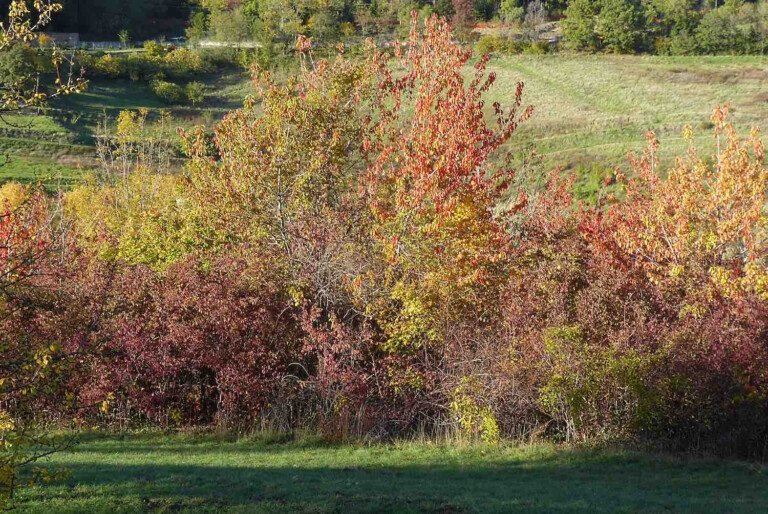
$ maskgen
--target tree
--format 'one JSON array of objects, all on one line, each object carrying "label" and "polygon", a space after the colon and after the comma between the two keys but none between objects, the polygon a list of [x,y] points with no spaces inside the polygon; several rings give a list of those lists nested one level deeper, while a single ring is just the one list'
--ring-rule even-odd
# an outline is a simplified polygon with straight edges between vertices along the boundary
[{"label": "tree", "polygon": [[518,23],[524,20],[525,8],[521,5],[519,0],[503,0],[500,6],[499,13],[501,18],[504,23]]},{"label": "tree", "polygon": [[212,35],[217,41],[234,42],[246,41],[252,38],[253,28],[249,19],[241,7],[235,9],[231,9],[216,10],[212,11],[209,17],[209,30]]},{"label": "tree", "polygon": [[[462,72],[471,54],[452,41],[452,32],[446,23],[435,17],[428,20],[423,38],[413,31],[406,51],[393,64],[383,59],[379,65],[380,82],[387,85],[377,99],[377,112],[362,144],[369,165],[364,176],[365,198],[375,219],[373,234],[386,270],[363,281],[370,290],[378,292],[367,308],[382,327],[386,338],[384,349],[401,360],[392,372],[416,398],[452,398],[468,378],[468,367],[436,370],[449,354],[458,361],[471,363],[476,341],[483,340],[484,323],[475,321],[494,319],[496,300],[507,269],[503,263],[509,238],[503,223],[494,213],[513,172],[502,163],[495,167],[490,158],[531,114],[531,108],[522,108],[522,84],[518,84],[513,102],[508,106],[494,105],[495,123],[485,121],[483,95],[493,84],[496,76],[486,73],[487,56],[480,60],[467,80]],[[495,424],[481,405],[468,409],[483,416],[469,416],[489,429]],[[468,406],[465,397],[457,405]]]},{"label": "tree", "polygon": [[695,35],[697,46],[701,52],[711,54],[730,52],[742,53],[746,51],[752,41],[756,42],[759,38],[756,31],[751,34],[746,34],[741,30],[741,26],[749,26],[741,17],[738,4],[728,3],[724,6],[709,11],[703,15],[699,24],[696,28]]},{"label": "tree", "polygon": [[14,91],[21,97],[28,96],[34,93],[36,82],[36,70],[31,56],[32,49],[21,43],[17,43],[6,49],[0,52],[0,88],[6,91]]},{"label": "tree", "polygon": [[[0,369],[0,472],[0,509],[7,506],[17,486],[19,469],[60,448],[59,442],[38,430],[34,402],[35,393],[44,389],[44,383],[52,376],[57,376],[53,362],[59,346],[40,337],[34,330],[35,323],[25,317],[30,306],[41,300],[25,288],[40,273],[51,244],[46,201],[42,193],[31,196],[20,205],[12,206],[6,198],[0,206],[0,330],[0,354],[4,355]],[[5,67],[0,112],[8,112],[42,104],[51,97],[77,92],[85,87],[84,79],[74,75],[74,63],[55,47],[48,54],[57,78],[50,93],[43,93],[37,86],[27,87],[30,82],[37,83],[35,74],[21,64],[18,58],[21,47],[36,38],[39,30],[48,24],[55,13],[61,10],[61,4],[43,0],[37,1],[30,7],[26,1],[15,0],[10,3],[8,19],[0,31],[0,53],[4,54]]]},{"label": "tree", "polygon": [[768,2],[762,0],[757,7],[757,14],[756,31],[760,47],[761,56],[765,51],[766,43],[768,43]]},{"label": "tree", "polygon": [[629,53],[638,51],[642,46],[648,19],[644,6],[632,0],[575,0],[569,3],[563,23],[563,30],[569,46],[576,49],[589,49],[593,50],[605,48],[617,53]]},{"label": "tree", "polygon": [[[276,84],[265,74],[259,76],[261,104],[250,103],[227,118],[217,129],[218,159],[210,159],[203,131],[183,135],[191,157],[189,202],[201,213],[208,234],[215,234],[229,248],[258,249],[259,257],[286,294],[313,307],[312,328],[324,334],[312,340],[347,338],[336,334],[338,324],[352,334],[368,322],[374,329],[365,346],[372,367],[344,371],[368,377],[383,364],[388,371],[378,373],[380,390],[407,389],[430,411],[427,397],[435,386],[444,400],[462,378],[451,372],[445,382],[435,383],[432,377],[442,351],[458,351],[460,337],[453,327],[472,325],[478,316],[491,316],[505,270],[502,261],[508,233],[494,211],[512,171],[490,164],[490,157],[531,113],[521,107],[522,85],[517,88],[514,103],[507,109],[495,105],[496,123],[486,122],[483,97],[495,78],[485,72],[486,60],[481,60],[468,80],[462,74],[471,54],[454,42],[449,24],[434,16],[428,19],[423,37],[417,29],[419,13],[413,12],[407,51],[397,48],[394,60],[369,43],[364,60],[350,60],[341,55],[328,61],[313,58],[311,40],[299,38],[302,72],[294,80]],[[308,353],[307,369],[327,369],[339,355],[330,347]],[[368,410],[384,400],[370,396]]]},{"label": "tree", "polygon": [[447,19],[452,19],[455,14],[455,8],[454,10],[453,0],[435,0],[435,11],[438,15]]},{"label": "tree", "polygon": [[297,9],[295,3],[290,0],[261,0],[258,5],[258,17],[256,21],[254,32],[257,40],[266,45],[277,45],[285,51],[298,34],[303,33],[301,13]]},{"label": "tree", "polygon": [[571,0],[568,5],[562,25],[564,35],[567,41],[568,46],[575,49],[597,49],[599,45],[598,35],[596,31],[596,24],[597,16],[599,11],[598,4],[595,0]]},{"label": "tree", "polygon": [[[77,75],[73,59],[54,46],[46,52],[55,76],[54,84],[49,91],[40,90],[38,72],[17,77],[15,82],[4,84],[0,92],[0,113],[14,111],[30,107],[40,106],[51,98],[81,91],[85,88],[86,83],[81,73]],[[61,11],[62,5],[51,0],[38,0],[31,8],[25,0],[11,0],[9,8],[8,20],[0,29],[0,52],[13,51],[13,47],[26,44],[36,39],[38,31],[49,24],[54,14]],[[35,83],[31,90],[27,87],[30,83]]]},{"label": "tree", "polygon": [[617,53],[635,53],[641,48],[647,21],[643,6],[632,0],[601,0],[600,9],[597,19],[595,30],[603,45],[607,49]]},{"label": "tree", "polygon": [[205,37],[208,29],[207,18],[204,12],[200,11],[193,13],[190,19],[189,24],[186,30],[186,37],[192,44],[196,44]]},{"label": "tree", "polygon": [[491,21],[495,14],[498,7],[498,2],[495,0],[474,0],[474,12],[477,18],[484,21]]},{"label": "tree", "polygon": [[127,47],[129,46],[131,42],[131,38],[130,33],[128,30],[124,29],[118,33],[118,38],[120,42],[123,47]]},{"label": "tree", "polygon": [[187,100],[194,106],[204,101],[206,87],[204,83],[194,81],[187,84],[184,89]]},{"label": "tree", "polygon": [[340,33],[339,26],[339,20],[331,10],[321,10],[313,14],[309,19],[308,23],[312,36],[321,42],[330,42],[338,39]]},{"label": "tree", "polygon": [[540,27],[546,20],[546,12],[542,0],[534,0],[527,5],[523,28],[525,35],[529,41],[538,41]]},{"label": "tree", "polygon": [[[768,249],[764,235],[768,229],[768,220],[763,207],[768,181],[768,169],[764,165],[765,150],[756,128],[744,141],[740,140],[736,131],[727,121],[728,106],[716,108],[712,118],[718,150],[710,165],[692,145],[685,159],[679,159],[663,181],[658,175],[658,142],[653,134],[649,134],[649,148],[643,156],[632,160],[637,179],[627,179],[627,202],[611,207],[605,221],[612,226],[616,246],[647,272],[654,281],[669,279],[694,294],[702,288],[714,290],[733,299],[752,292],[768,299],[765,283],[765,259]],[[686,126],[683,137],[692,142],[693,130]],[[681,284],[687,278],[691,283]]]}]

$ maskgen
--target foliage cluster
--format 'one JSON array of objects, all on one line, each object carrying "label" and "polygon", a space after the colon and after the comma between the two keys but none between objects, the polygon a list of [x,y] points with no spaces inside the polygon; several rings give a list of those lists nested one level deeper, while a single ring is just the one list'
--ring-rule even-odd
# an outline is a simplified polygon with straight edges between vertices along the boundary
[{"label": "foliage cluster", "polygon": [[[60,3],[61,7],[47,29],[53,32],[79,33],[82,41],[116,41],[120,33],[139,41],[164,35],[178,35],[182,34],[191,10],[190,2],[186,0],[132,0],[128,2],[120,0],[68,0]],[[8,7],[12,0],[0,0],[0,12],[8,13]]]},{"label": "foliage cluster", "polygon": [[743,2],[739,0],[727,1],[722,6],[706,6],[693,1],[662,1],[640,2],[632,0],[572,0],[568,5],[563,22],[563,31],[570,47],[577,49],[596,50],[606,50],[618,53],[632,53],[644,51],[668,55],[727,54],[763,54],[768,38],[768,2]]},{"label": "foliage cluster", "polygon": [[[167,77],[180,80],[192,78],[197,75],[217,71],[223,66],[220,59],[207,59],[208,54],[204,51],[160,45],[152,41],[145,43],[144,52],[133,52],[125,54],[118,54],[106,53],[101,55],[93,54],[80,54],[78,62],[84,67],[90,76],[100,77],[129,79],[133,81],[146,81],[161,77]],[[230,61],[227,65],[231,66],[235,63]]]},{"label": "foliage cluster", "polygon": [[[470,40],[477,22],[494,21],[502,27],[501,37],[497,37],[495,52],[519,53],[518,46],[531,47],[531,51],[541,53],[540,34],[553,28],[546,23],[550,16],[561,16],[564,36],[571,48],[590,51],[601,50],[619,53],[649,52],[663,54],[756,54],[764,52],[768,36],[768,1],[728,0],[722,4],[705,0],[567,0],[506,0],[502,2],[483,0],[400,0],[389,2],[368,1],[364,2],[287,0],[221,2],[216,0],[202,0],[191,20],[187,35],[193,41],[208,37],[221,41],[259,41],[268,53],[279,55],[291,50],[293,38],[300,34],[310,37],[319,44],[358,43],[361,37],[374,37],[387,40],[407,35],[409,13],[416,9],[423,20],[435,13],[452,22],[456,35],[463,41]],[[515,36],[510,38],[509,27],[516,27]],[[490,35],[484,44],[491,44]],[[506,45],[500,39],[510,40]]]},{"label": "foliage cluster", "polygon": [[3,420],[73,417],[88,423],[184,426],[217,423],[238,428],[315,429],[332,438],[451,433],[492,443],[506,436],[541,436],[572,441],[639,440],[679,448],[707,447],[731,454],[759,456],[765,447],[768,405],[768,259],[765,152],[756,130],[742,141],[727,122],[727,107],[712,116],[719,151],[709,160],[692,148],[669,171],[658,170],[658,141],[650,134],[646,153],[631,157],[632,174],[615,177],[625,190],[620,199],[607,194],[597,206],[574,203],[571,181],[554,175],[543,192],[515,187],[515,172],[498,152],[533,111],[522,103],[523,85],[519,83],[511,105],[486,106],[483,99],[496,80],[483,57],[465,74],[471,54],[454,41],[448,24],[432,16],[421,34],[415,12],[408,44],[389,54],[368,43],[365,59],[315,59],[309,39],[299,38],[300,73],[281,84],[265,72],[255,74],[258,96],[220,122],[212,141],[202,128],[180,135],[191,162],[183,175],[169,174],[162,148],[152,143],[142,114],[124,113],[104,153],[101,174],[56,201],[10,186],[1,193],[9,200],[0,224],[0,343],[9,358],[0,370]]},{"label": "foliage cluster", "polygon": [[[202,102],[205,95],[205,88],[203,84],[192,79],[197,76],[240,66],[237,54],[174,47],[161,45],[153,41],[147,41],[144,46],[144,52],[121,54],[106,53],[101,55],[79,53],[78,63],[82,65],[89,76],[147,82],[158,98],[170,104],[188,103],[194,105]],[[184,86],[177,83],[187,81]]]}]

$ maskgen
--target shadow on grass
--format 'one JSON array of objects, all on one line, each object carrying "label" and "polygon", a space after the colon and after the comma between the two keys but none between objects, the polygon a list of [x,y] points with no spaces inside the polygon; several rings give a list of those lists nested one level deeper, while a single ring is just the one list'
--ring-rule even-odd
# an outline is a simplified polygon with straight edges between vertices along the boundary
[{"label": "shadow on grass", "polygon": [[[484,461],[480,453],[452,453],[446,458],[433,453],[419,458],[417,449],[393,449],[380,446],[376,451],[359,448],[311,446],[315,460],[307,458],[307,450],[293,444],[255,445],[222,443],[225,448],[176,443],[179,464],[169,462],[167,453],[175,451],[170,440],[167,445],[150,443],[126,448],[115,446],[83,448],[85,462],[63,462],[73,473],[67,483],[50,485],[25,492],[17,507],[23,512],[129,512],[146,511],[177,512],[521,512],[541,513],[674,512],[768,512],[768,476],[759,468],[716,461],[676,461],[631,455],[565,451],[527,455],[523,452],[506,458],[490,455]],[[367,457],[362,461],[350,456],[349,451],[360,451]],[[143,452],[147,457],[139,463],[130,459]],[[210,453],[221,453],[220,458],[210,459]]]},{"label": "shadow on grass", "polygon": [[202,454],[212,453],[219,454],[284,453],[308,449],[347,449],[355,447],[341,442],[331,442],[318,435],[299,433],[278,433],[264,432],[246,436],[230,432],[192,432],[188,433],[171,431],[129,432],[114,433],[99,431],[82,432],[77,435],[77,446],[74,451],[80,453],[103,454],[147,454],[165,451],[189,451]]}]

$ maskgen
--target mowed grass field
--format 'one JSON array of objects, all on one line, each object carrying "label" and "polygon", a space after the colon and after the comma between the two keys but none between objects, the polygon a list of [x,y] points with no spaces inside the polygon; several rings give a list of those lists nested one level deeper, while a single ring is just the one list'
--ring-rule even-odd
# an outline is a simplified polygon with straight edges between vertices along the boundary
[{"label": "mowed grass field", "polygon": [[681,57],[553,54],[542,56],[509,56],[493,58],[488,68],[497,74],[497,83],[490,93],[490,100],[508,104],[513,98],[517,81],[525,82],[524,100],[535,107],[535,114],[514,136],[511,147],[519,150],[532,145],[541,158],[540,167],[548,170],[560,165],[568,169],[599,167],[609,168],[626,164],[627,151],[641,151],[646,145],[645,133],[654,130],[662,145],[661,154],[663,161],[684,152],[688,144],[682,137],[682,129],[687,123],[694,128],[696,145],[706,152],[713,150],[713,137],[710,117],[715,105],[731,104],[731,120],[746,136],[751,125],[768,129],[768,56],[701,56]]},{"label": "mowed grass field", "polygon": [[768,512],[768,469],[754,464],[692,458],[678,458],[601,450],[566,449],[548,445],[486,447],[449,447],[425,444],[358,446],[335,446],[308,439],[285,442],[264,439],[238,440],[224,436],[127,435],[107,437],[92,437],[82,442],[75,451],[57,454],[45,467],[66,466],[72,474],[64,481],[20,491],[15,512],[32,513],[207,512],[316,512],[423,512],[446,513],[477,512],[576,513],[594,514],[614,512],[739,513]]}]

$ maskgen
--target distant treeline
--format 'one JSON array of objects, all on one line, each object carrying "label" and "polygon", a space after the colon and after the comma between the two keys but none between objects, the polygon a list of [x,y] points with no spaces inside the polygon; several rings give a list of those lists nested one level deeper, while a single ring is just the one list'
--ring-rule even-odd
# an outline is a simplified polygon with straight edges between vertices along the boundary
[{"label": "distant treeline", "polygon": [[316,0],[200,0],[194,5],[186,34],[190,40],[208,38],[225,41],[256,40],[274,49],[292,48],[297,33],[307,35],[318,43],[331,43],[369,36],[388,38],[407,36],[411,11],[417,11],[422,20],[434,13],[451,20],[459,40],[473,40],[480,36],[471,30],[480,22],[499,22],[503,27],[499,37],[517,43],[506,48],[520,48],[520,42],[537,45],[553,36],[548,21],[559,20],[568,46],[578,50],[636,53],[640,52],[670,54],[762,53],[768,36],[768,1],[718,0],[396,0],[389,1]]},{"label": "distant treeline", "polygon": [[[452,21],[459,39],[468,40],[478,37],[471,29],[481,22],[501,22],[505,28],[502,39],[516,40],[518,45],[507,46],[501,41],[485,47],[517,48],[521,39],[534,43],[544,39],[542,26],[549,20],[560,20],[566,41],[572,49],[624,53],[642,52],[672,54],[762,53],[768,36],[768,1],[718,0],[337,0],[61,0],[65,8],[55,18],[50,30],[62,32],[79,32],[81,39],[143,42],[148,39],[186,35],[189,40],[258,41],[272,52],[292,49],[297,35],[302,33],[320,44],[372,37],[388,39],[407,37],[411,11],[416,10],[423,19],[435,13]],[[6,12],[11,0],[0,0],[0,8]]]},{"label": "distant treeline", "polygon": [[[126,30],[136,40],[150,39],[162,35],[182,35],[189,19],[191,8],[191,1],[185,0],[58,0],[64,7],[62,11],[56,15],[47,30],[57,32],[78,32],[84,40],[117,40],[119,32]],[[10,0],[0,0],[0,12],[7,13]]]}]

